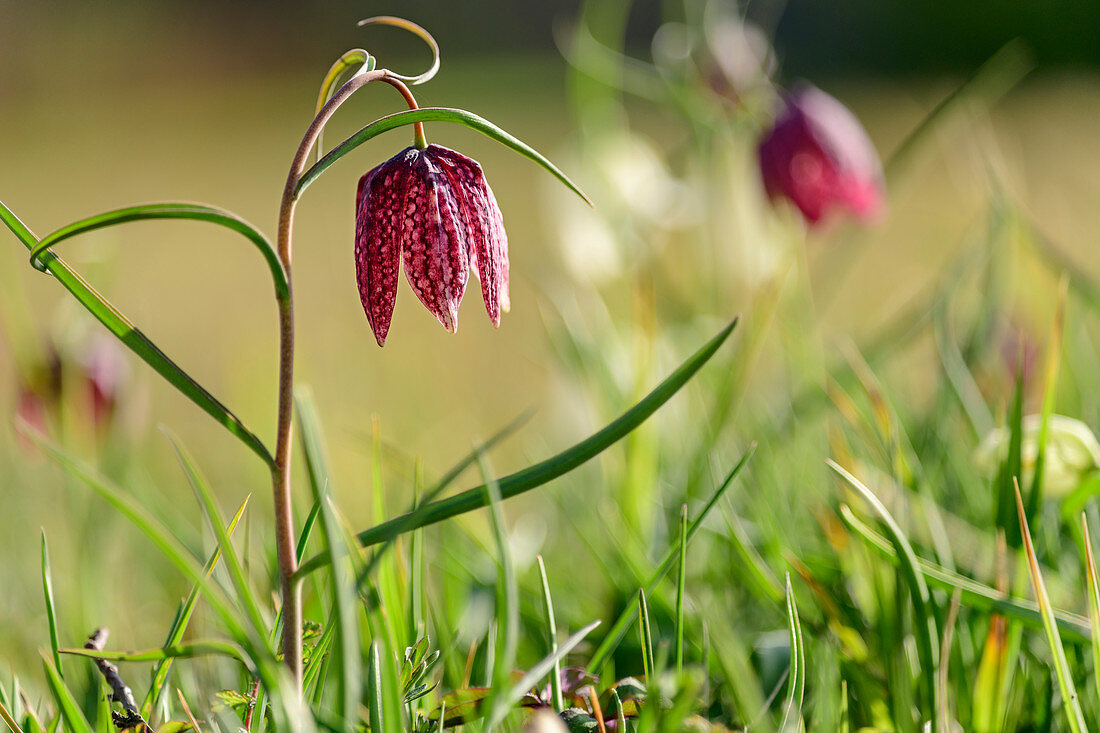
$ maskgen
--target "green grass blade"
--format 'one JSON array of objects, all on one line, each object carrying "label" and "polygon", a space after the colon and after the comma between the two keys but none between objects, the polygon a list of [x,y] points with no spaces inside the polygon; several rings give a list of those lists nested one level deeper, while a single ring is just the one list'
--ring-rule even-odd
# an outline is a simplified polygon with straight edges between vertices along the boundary
[{"label": "green grass blade", "polygon": [[676,669],[678,675],[683,673],[684,629],[684,609],[686,574],[686,555],[688,526],[687,517],[687,504],[681,506],[680,519],[680,526],[678,558],[678,580],[677,584],[675,641]]},{"label": "green grass blade", "polygon": [[383,718],[384,704],[384,698],[380,656],[378,641],[373,641],[369,648],[367,664],[367,701],[369,717],[369,731],[384,731],[385,727]]},{"label": "green grass blade", "polygon": [[63,677],[62,673],[61,660],[59,653],[59,643],[57,622],[47,541],[45,531],[41,531],[41,568],[44,597],[49,631],[51,650],[53,658],[53,663],[59,675]]},{"label": "green grass blade", "polygon": [[921,670],[929,703],[928,711],[922,716],[927,720],[937,720],[939,707],[937,678],[939,663],[939,641],[935,614],[929,590],[913,549],[899,526],[875,494],[853,475],[836,463],[830,460],[826,463],[854,489],[870,505],[881,521],[899,558],[902,574],[909,588],[915,619],[914,627]]},{"label": "green grass blade", "polygon": [[[919,568],[930,585],[949,593],[959,590],[964,605],[980,610],[999,613],[1019,621],[1026,627],[1038,630],[1043,628],[1042,617],[1038,605],[1026,600],[1012,597],[991,587],[946,569],[937,564],[918,557]],[[865,539],[870,545],[891,562],[898,563],[898,557],[895,549],[887,539],[863,523],[845,504],[840,509],[841,518],[847,526]],[[1089,619],[1065,611],[1054,610],[1055,618],[1062,633],[1079,643],[1090,643]]]},{"label": "green grass blade", "polygon": [[[164,647],[172,647],[181,643],[201,594],[200,586],[195,584],[180,607],[175,620],[165,640]],[[142,717],[148,720],[152,713],[153,707],[165,688],[174,659],[169,657],[160,661],[154,670],[149,689],[140,709]],[[213,552],[203,568],[204,577],[209,579],[221,556],[221,550],[219,546]],[[246,497],[231,520],[227,528],[227,534],[232,535],[244,513],[250,497]]]},{"label": "green grass blade", "polygon": [[1066,299],[1068,294],[1068,280],[1064,273],[1060,281],[1054,319],[1048,339],[1045,361],[1044,382],[1037,447],[1032,479],[1027,497],[1026,516],[1035,517],[1040,507],[1042,498],[1043,478],[1045,468],[1051,416],[1054,410],[1061,357],[1064,328]]},{"label": "green grass blade", "polygon": [[841,684],[840,715],[839,733],[850,733],[850,721],[848,695],[847,681],[842,679]]},{"label": "green grass blade", "polygon": [[111,661],[134,662],[146,662],[180,658],[188,658],[202,656],[223,656],[236,659],[247,665],[248,661],[239,647],[230,643],[214,640],[199,640],[188,643],[137,651],[107,651],[82,648],[62,649],[61,653],[70,655]]},{"label": "green grass blade", "polygon": [[6,707],[0,702],[0,718],[7,726],[11,733],[23,733],[22,729]]},{"label": "green grass blade", "polygon": [[482,133],[539,165],[588,203],[593,204],[584,192],[548,159],[525,143],[482,117],[464,110],[448,108],[423,108],[395,113],[378,119],[361,129],[338,145],[301,176],[294,196],[300,196],[311,183],[334,163],[362,144],[384,132],[419,122],[449,122],[463,125]]},{"label": "green grass blade", "polygon": [[790,649],[790,671],[788,677],[788,693],[784,708],[784,717],[779,729],[781,733],[798,732],[801,728],[801,713],[805,690],[806,673],[803,640],[800,623],[794,598],[789,573],[786,573],[786,604]]},{"label": "green grass blade", "polygon": [[58,671],[47,656],[43,653],[42,657],[43,665],[51,692],[64,718],[66,727],[74,733],[94,733],[93,729],[77,703],[71,692],[66,686]]},{"label": "green grass blade", "polygon": [[1043,620],[1044,629],[1053,659],[1055,672],[1062,698],[1068,723],[1073,733],[1083,733],[1088,730],[1082,712],[1057,625],[1055,621],[1033,544],[1022,498],[1017,485],[1015,493],[1023,547],[1027,557],[1028,567],[1033,587]]},{"label": "green grass blade", "polygon": [[[637,609],[633,604],[628,604],[612,626],[593,654],[586,669],[590,673],[596,673],[607,660],[621,641],[636,617]],[[755,444],[753,444],[719,485],[697,517],[691,522],[687,534],[687,542],[691,541],[706,518],[748,462],[755,451]],[[679,544],[669,548],[663,560],[648,580],[644,587],[644,593],[650,593],[671,568],[679,554]]]},{"label": "green grass blade", "polygon": [[[501,497],[507,499],[543,485],[585,463],[619,440],[640,424],[676,393],[714,354],[737,326],[736,318],[687,360],[643,399],[613,422],[588,438],[551,458],[498,480]],[[380,543],[406,532],[487,506],[486,486],[480,485],[445,499],[425,504],[422,508],[379,524],[357,535],[358,542],[365,547]],[[303,563],[295,575],[301,577],[326,564],[328,559],[318,555]]]},{"label": "green grass blade", "polygon": [[255,638],[264,638],[268,631],[269,626],[260,608],[257,596],[244,572],[239,555],[231,540],[219,507],[209,483],[199,470],[194,460],[178,438],[169,430],[162,428],[169,441],[184,472],[192,488],[198,496],[209,524],[222,551],[226,567],[235,588],[238,600],[243,607],[255,633]]},{"label": "green grass blade", "polygon": [[[274,466],[274,460],[264,443],[235,415],[166,355],[113,305],[59,257],[47,251],[41,258],[43,265],[77,301],[127,347],[172,385],[246,445],[270,466]],[[0,218],[28,249],[37,247],[39,239],[0,201]]]},{"label": "green grass blade", "polygon": [[[543,606],[546,619],[546,634],[548,651],[551,656],[555,655],[558,647],[557,642],[557,628],[553,605],[542,555],[536,556],[539,572],[543,595]],[[550,674],[550,685],[552,696],[552,702],[555,712],[560,712],[565,709],[561,685],[560,664],[555,656],[555,662]]]},{"label": "green grass blade", "polygon": [[[1085,554],[1087,573],[1087,592],[1089,604],[1089,617],[1091,636],[1091,647],[1094,665],[1094,670],[1100,670],[1100,579],[1098,575],[1086,516],[1082,513],[1081,517],[1085,544]],[[1097,686],[1097,695],[1100,700],[1100,673],[1094,673],[1094,679]]]},{"label": "green grass blade", "polygon": [[294,395],[309,479],[314,500],[320,507],[320,527],[331,565],[330,574],[335,613],[331,622],[335,624],[339,670],[337,677],[337,707],[346,730],[351,730],[358,719],[358,709],[362,691],[361,649],[358,620],[358,600],[353,578],[348,576],[348,570],[341,561],[349,555],[344,533],[330,505],[332,488],[323,434],[311,393],[305,389],[297,389]]},{"label": "green grass blade", "polygon": [[493,730],[513,704],[500,695],[515,664],[520,626],[518,590],[501,506],[501,498],[498,484],[492,477],[491,471],[483,454],[479,454],[478,460],[490,509],[491,526],[498,559],[498,609],[497,618],[498,628],[503,628],[503,641],[496,646],[493,662],[492,693],[487,731]]},{"label": "green grass blade", "polygon": [[544,658],[533,667],[501,697],[498,705],[496,697],[486,725],[485,730],[491,730],[497,726],[527,692],[552,670],[555,665],[571,651],[601,623],[597,619],[565,640],[554,653]]},{"label": "green grass blade", "polygon": [[641,647],[643,654],[643,668],[647,687],[656,684],[656,665],[650,619],[645,590],[639,588],[637,610],[639,625]]}]

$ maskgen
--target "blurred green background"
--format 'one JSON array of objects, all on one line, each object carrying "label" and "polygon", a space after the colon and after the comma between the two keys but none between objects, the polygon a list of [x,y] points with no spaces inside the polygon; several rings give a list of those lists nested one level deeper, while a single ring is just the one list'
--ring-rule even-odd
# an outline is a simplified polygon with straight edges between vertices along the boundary
[{"label": "blurred green background", "polygon": [[[188,199],[219,204],[272,233],[287,166],[312,112],[319,82],[332,60],[349,47],[363,46],[394,70],[416,73],[428,59],[418,42],[393,29],[355,29],[354,20],[371,14],[401,13],[436,32],[444,55],[438,78],[415,90],[422,105],[462,106],[486,117],[549,155],[585,185],[586,168],[567,152],[577,124],[568,105],[567,66],[555,48],[554,30],[566,34],[577,10],[573,3],[472,2],[468,3],[21,3],[0,1],[0,195],[39,236],[83,215],[135,202]],[[925,286],[987,212],[989,166],[1041,229],[1099,277],[1096,234],[1100,229],[1100,136],[1096,136],[1100,49],[1086,31],[1100,25],[1096,3],[973,3],[831,2],[797,0],[789,3],[753,3],[748,14],[776,36],[783,78],[807,77],[854,108],[884,156],[963,78],[1014,36],[1029,42],[1038,70],[993,109],[970,109],[936,135],[890,198],[890,214],[869,233],[870,244],[844,273],[824,271],[839,293],[819,315],[826,337],[870,332]],[[511,248],[512,310],[494,333],[473,284],[461,310],[459,335],[448,337],[402,283],[388,345],[378,350],[357,299],[352,254],[354,188],[359,175],[409,144],[402,130],[373,141],[311,188],[298,212],[295,259],[299,339],[298,380],[313,386],[332,444],[341,505],[355,526],[367,526],[370,423],[375,415],[399,468],[416,454],[435,475],[523,409],[537,408],[532,426],[493,455],[497,472],[514,470],[591,431],[600,418],[557,366],[544,324],[559,321],[554,305],[604,291],[611,318],[630,318],[633,269],[600,284],[580,276],[564,262],[560,222],[583,203],[558,197],[542,171],[468,130],[429,125],[428,138],[481,160],[504,213]],[[265,437],[274,430],[276,323],[269,282],[258,256],[231,236],[197,224],[142,224],[92,234],[62,246],[66,257],[156,341]],[[79,569],[89,555],[115,568],[162,561],[129,554],[148,547],[80,487],[65,486],[54,466],[26,454],[5,417],[0,428],[0,562],[0,659],[30,659],[46,638],[35,554],[40,525],[51,538],[58,605],[73,626],[113,625],[117,648],[154,646],[175,603],[172,588],[149,588],[147,573],[110,573],[111,586],[98,595]],[[241,447],[134,359],[119,410],[119,439],[141,450],[114,456],[111,469],[150,502],[199,526],[198,513],[157,424],[169,425],[200,458],[230,506],[250,492],[261,516],[270,512],[266,472]],[[0,235],[0,303],[7,342],[0,351],[0,415],[12,415],[18,386],[17,356],[39,350],[46,339],[73,340],[79,313],[63,291],[29,266],[15,239]],[[367,90],[340,112],[327,137],[331,144],[376,116],[403,107],[390,88]],[[660,13],[659,3],[640,3],[630,18],[627,48],[645,58]],[[685,133],[660,112],[645,114],[635,125],[661,150],[675,150]],[[748,305],[740,273],[729,270],[729,287],[702,308],[717,323]],[[509,508],[510,517],[542,521],[541,494]],[[731,249],[753,248],[753,231],[729,231]],[[689,266],[695,253],[682,243],[674,259]]]}]

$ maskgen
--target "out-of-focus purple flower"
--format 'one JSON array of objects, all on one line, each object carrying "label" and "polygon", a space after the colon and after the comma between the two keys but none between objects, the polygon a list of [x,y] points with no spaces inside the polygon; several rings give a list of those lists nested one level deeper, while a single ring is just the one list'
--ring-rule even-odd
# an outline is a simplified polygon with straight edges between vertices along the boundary
[{"label": "out-of-focus purple flower", "polygon": [[110,423],[114,415],[120,394],[129,374],[128,364],[118,342],[112,337],[100,334],[91,340],[81,355],[81,386],[85,393],[93,427],[98,432],[104,431]]},{"label": "out-of-focus purple flower", "polygon": [[419,299],[449,332],[456,332],[459,306],[471,271],[479,278],[488,315],[494,326],[499,326],[501,312],[509,309],[507,240],[500,210],[478,162],[439,145],[430,145],[425,149],[410,147],[362,176],[357,191],[356,247],[357,278],[362,304],[379,346],[385,343],[396,298],[399,271],[402,261],[408,281]]},{"label": "out-of-focus purple flower", "polygon": [[766,191],[771,198],[785,197],[795,204],[810,224],[817,224],[834,209],[846,209],[863,221],[873,219],[885,205],[885,191],[881,164],[876,151],[859,121],[843,104],[815,87],[806,85],[785,96],[783,108],[759,147],[760,170]]},{"label": "out-of-focus purple flower", "polygon": [[[53,346],[49,345],[42,361],[29,370],[18,386],[15,416],[39,433],[47,433],[50,414],[57,409],[61,396],[63,385],[62,362],[59,354]],[[33,450],[33,444],[24,436],[20,434],[20,443],[25,450]]]}]

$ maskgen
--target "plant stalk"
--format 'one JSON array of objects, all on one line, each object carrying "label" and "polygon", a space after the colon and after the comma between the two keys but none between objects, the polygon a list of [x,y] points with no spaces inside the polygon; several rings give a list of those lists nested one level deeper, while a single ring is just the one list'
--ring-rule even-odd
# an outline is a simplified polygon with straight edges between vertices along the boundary
[{"label": "plant stalk", "polygon": [[[280,206],[277,245],[278,256],[285,271],[288,286],[286,297],[279,300],[280,345],[277,438],[272,474],[277,550],[282,600],[283,646],[284,660],[300,695],[302,675],[302,620],[301,579],[295,577],[298,563],[296,548],[290,480],[293,416],[294,324],[293,291],[291,274],[293,221],[297,200],[295,193],[300,179],[305,170],[309,154],[335,111],[356,91],[372,81],[385,81],[399,90],[411,108],[416,109],[416,103],[408,89],[401,81],[390,76],[386,69],[357,74],[347,81],[319,111],[304,135],[290,167]],[[415,135],[417,145],[424,141],[422,124],[417,123]]]}]

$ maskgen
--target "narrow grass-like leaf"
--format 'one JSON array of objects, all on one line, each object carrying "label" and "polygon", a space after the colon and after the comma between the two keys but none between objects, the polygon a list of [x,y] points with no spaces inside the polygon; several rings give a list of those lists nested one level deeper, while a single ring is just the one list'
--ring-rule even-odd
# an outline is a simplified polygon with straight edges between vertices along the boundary
[{"label": "narrow grass-like leaf", "polygon": [[201,473],[190,454],[175,435],[162,427],[192,488],[199,497],[207,519],[225,559],[225,564],[234,585],[238,599],[245,611],[252,625],[256,638],[264,638],[269,627],[260,608],[257,596],[249,580],[244,573],[242,563],[227,531],[225,521],[209,483]]},{"label": "narrow grass-like leaf", "polygon": [[379,642],[376,640],[371,643],[368,654],[367,665],[367,701],[370,727],[371,731],[385,731],[383,718],[384,702],[380,655],[378,650]]},{"label": "narrow grass-like leaf", "polygon": [[422,108],[395,113],[378,119],[361,129],[334,148],[301,176],[294,194],[299,197],[311,183],[334,163],[362,144],[384,132],[419,122],[449,122],[463,125],[482,133],[539,165],[588,203],[593,204],[586,194],[548,159],[525,143],[482,117],[464,110],[449,108]]},{"label": "narrow grass-like leaf", "polygon": [[[553,604],[544,563],[542,555],[536,557],[541,582],[543,597],[543,607],[546,618],[546,636],[549,655],[555,655],[558,647],[557,642],[557,630]],[[550,685],[552,697],[552,702],[555,712],[560,712],[565,709],[560,677],[560,664],[556,657],[550,676]]]},{"label": "narrow grass-like leaf", "polygon": [[938,698],[937,680],[939,641],[935,614],[930,593],[913,549],[899,526],[875,494],[853,475],[838,464],[830,460],[826,463],[853,488],[868,504],[879,517],[899,558],[901,570],[909,589],[915,618],[914,627],[921,670],[929,703],[925,718],[929,720],[936,720],[941,702]]},{"label": "narrow grass-like leaf", "polygon": [[71,692],[66,686],[58,671],[47,656],[43,654],[42,659],[45,672],[50,689],[61,713],[63,714],[66,726],[74,733],[94,733],[93,729],[77,703]]},{"label": "narrow grass-like leaf", "polygon": [[1022,497],[1018,485],[1015,492],[1018,516],[1023,544],[1033,587],[1043,620],[1044,629],[1048,642],[1068,724],[1074,733],[1083,733],[1088,730],[1082,712],[1057,625],[1055,621],[1033,544]]},{"label": "narrow grass-like leaf", "polygon": [[600,621],[596,620],[569,637],[559,646],[556,652],[542,659],[534,666],[502,696],[495,696],[493,707],[486,724],[485,730],[491,730],[495,728],[521,699],[532,688],[553,669],[555,663],[559,663],[570,652],[599,625]]},{"label": "narrow grass-like leaf", "polygon": [[135,651],[109,651],[83,648],[61,649],[60,653],[102,660],[128,662],[146,662],[180,658],[186,658],[202,656],[223,656],[233,658],[248,666],[249,662],[239,647],[233,644],[216,640],[199,640],[178,645]]},{"label": "narrow grass-like leaf", "polygon": [[[714,354],[730,335],[738,323],[736,318],[687,360],[643,399],[617,419],[590,437],[553,457],[498,480],[501,497],[507,499],[543,485],[585,463],[619,440],[640,424],[676,393]],[[443,500],[429,503],[410,513],[388,520],[357,535],[358,542],[365,547],[380,543],[405,532],[442,521],[486,506],[485,485],[480,485]],[[303,563],[296,574],[299,578],[326,564],[328,559],[319,555]]]},{"label": "narrow grass-like leaf", "polygon": [[[182,641],[200,596],[200,587],[196,583],[181,605],[163,646],[168,647],[179,645]],[[140,709],[142,717],[148,720],[152,713],[153,707],[165,688],[174,660],[170,657],[164,659],[155,667],[149,689]],[[220,545],[213,552],[203,568],[204,577],[209,579],[221,555]],[[227,533],[231,536],[248,506],[249,496],[242,503],[227,527]]]},{"label": "narrow grass-like leaf", "polygon": [[676,670],[678,675],[683,673],[684,629],[684,609],[686,574],[686,556],[688,525],[687,514],[687,505],[682,505],[680,515],[680,525],[678,559],[678,574],[676,604],[675,653],[676,657]]},{"label": "narrow grass-like leaf", "polygon": [[804,696],[806,675],[803,639],[789,574],[786,573],[786,605],[790,650],[790,662],[788,678],[788,693],[784,708],[784,717],[779,729],[781,733],[797,732],[801,727],[801,712]]},{"label": "narrow grass-like leaf", "polygon": [[637,612],[639,624],[640,643],[643,655],[643,668],[647,686],[653,685],[656,678],[656,665],[650,619],[645,590],[639,589],[637,600]]},{"label": "narrow grass-like leaf", "polygon": [[[1087,572],[1087,592],[1089,604],[1089,620],[1092,639],[1091,647],[1094,665],[1094,670],[1100,670],[1100,579],[1098,575],[1086,516],[1082,513],[1081,517],[1085,546],[1085,556]],[[1097,686],[1098,699],[1100,699],[1100,673],[1094,673],[1094,679]]]},{"label": "narrow grass-like leaf", "polygon": [[331,482],[323,434],[311,393],[303,388],[295,391],[296,410],[301,431],[301,440],[314,501],[321,507],[320,522],[322,534],[331,565],[330,574],[335,613],[329,623],[336,626],[339,673],[337,677],[337,709],[346,730],[351,730],[358,719],[358,709],[362,691],[361,651],[357,613],[358,605],[354,582],[341,560],[349,555],[343,532],[331,507]]},{"label": "narrow grass-like leaf", "polygon": [[59,652],[59,643],[56,612],[49,558],[48,545],[44,528],[41,532],[41,570],[44,598],[48,624],[51,649],[54,664],[59,676],[63,677]]},{"label": "narrow grass-like leaf", "polygon": [[[633,604],[627,604],[593,654],[585,670],[590,673],[596,673],[610,657],[637,616],[637,607]],[[747,463],[755,451],[755,443],[748,449],[718,487],[695,519],[690,524],[687,534],[687,542],[691,541],[706,518]],[[643,589],[645,593],[650,593],[671,568],[679,554],[679,544],[670,547],[661,563],[649,578]]]},{"label": "narrow grass-like leaf", "polygon": [[489,722],[485,731],[491,731],[503,718],[513,703],[501,698],[501,693],[515,664],[519,638],[519,606],[518,589],[513,568],[501,504],[501,498],[498,484],[492,477],[491,471],[483,454],[478,454],[478,462],[485,485],[490,511],[491,526],[498,559],[499,571],[498,592],[498,628],[503,628],[503,640],[496,647],[493,662],[492,686],[493,690],[489,711]]},{"label": "narrow grass-like leaf", "polygon": [[[927,582],[932,586],[950,593],[958,590],[965,605],[980,610],[999,613],[1019,621],[1026,627],[1038,630],[1043,628],[1042,617],[1037,604],[1027,600],[1013,597],[972,579],[958,574],[923,558],[918,558],[919,567]],[[843,504],[840,508],[841,518],[847,526],[862,537],[881,554],[895,564],[899,563],[897,552],[888,539],[872,529],[856,516],[849,507]],[[1055,618],[1062,633],[1078,643],[1089,643],[1090,637],[1089,620],[1076,614],[1060,610],[1054,610]]]},{"label": "narrow grass-like leaf", "polygon": [[7,726],[11,733],[23,733],[22,729],[7,708],[0,702],[0,718]]},{"label": "narrow grass-like leaf", "polygon": [[1062,350],[1066,302],[1068,291],[1068,279],[1063,272],[1059,285],[1058,295],[1054,318],[1048,340],[1045,363],[1043,396],[1040,417],[1040,424],[1037,439],[1037,450],[1035,458],[1032,479],[1026,502],[1026,517],[1035,517],[1041,504],[1046,455],[1049,438],[1050,423],[1054,408]]},{"label": "narrow grass-like leaf", "polygon": [[[43,265],[77,301],[127,347],[177,389],[257,454],[270,467],[274,467],[274,459],[264,443],[235,415],[166,355],[113,305],[101,295],[62,259],[50,252],[44,252],[40,258]],[[0,200],[0,218],[30,251],[40,244],[38,238]]]},{"label": "narrow grass-like leaf", "polygon": [[850,733],[849,707],[847,681],[842,679],[841,684],[840,715],[839,728],[839,733]]}]

